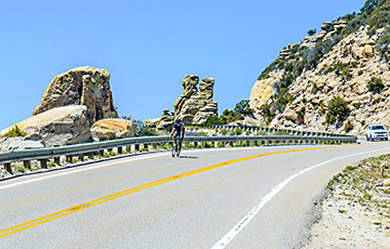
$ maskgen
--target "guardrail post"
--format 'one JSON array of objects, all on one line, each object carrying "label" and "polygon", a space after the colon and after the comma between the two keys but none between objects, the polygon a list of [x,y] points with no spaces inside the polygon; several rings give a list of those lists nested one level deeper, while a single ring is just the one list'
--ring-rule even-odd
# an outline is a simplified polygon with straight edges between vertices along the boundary
[{"label": "guardrail post", "polygon": [[39,159],[41,168],[46,169],[47,169],[47,159]]},{"label": "guardrail post", "polygon": [[123,150],[122,146],[118,147],[117,150],[118,154],[123,154]]},{"label": "guardrail post", "polygon": [[134,147],[135,147],[135,151],[139,151],[140,149],[140,145],[139,144],[135,144]]},{"label": "guardrail post", "polygon": [[54,157],[54,161],[56,165],[60,165],[60,157],[58,156],[56,157]]},{"label": "guardrail post", "polygon": [[85,162],[84,154],[82,153],[81,152],[78,156],[79,160],[83,162],[84,160]]},{"label": "guardrail post", "polygon": [[71,155],[67,155],[66,157],[66,161],[69,163],[72,163],[73,156]]},{"label": "guardrail post", "polygon": [[195,148],[198,148],[198,142],[193,142]]},{"label": "guardrail post", "polygon": [[11,163],[4,163],[4,167],[6,171],[7,171],[11,174],[13,174],[13,172],[12,168]]},{"label": "guardrail post", "polygon": [[202,142],[202,148],[206,148],[206,142]]},{"label": "guardrail post", "polygon": [[88,154],[88,158],[92,160],[93,158],[94,160],[94,153],[93,152],[89,152]]},{"label": "guardrail post", "polygon": [[127,145],[129,146],[126,146],[126,151],[127,153],[131,153],[131,145]]},{"label": "guardrail post", "polygon": [[104,149],[102,150],[100,150],[99,153],[102,158],[104,155]]},{"label": "guardrail post", "polygon": [[24,167],[30,170],[31,170],[31,161],[29,160],[24,160],[23,163]]},{"label": "guardrail post", "polygon": [[143,144],[143,149],[144,149],[148,150],[149,148],[149,144]]}]

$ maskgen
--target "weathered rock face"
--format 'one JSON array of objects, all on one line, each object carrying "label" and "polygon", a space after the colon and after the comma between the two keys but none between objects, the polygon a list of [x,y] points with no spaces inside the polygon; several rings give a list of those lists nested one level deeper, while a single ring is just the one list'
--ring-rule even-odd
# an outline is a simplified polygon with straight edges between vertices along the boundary
[{"label": "weathered rock face", "polygon": [[5,138],[0,140],[0,151],[17,150],[31,149],[35,149],[44,148],[43,140],[39,141],[29,140],[23,137],[11,137],[9,138]]},{"label": "weathered rock face", "polygon": [[105,119],[97,121],[95,124],[94,123],[90,130],[91,131],[91,135],[94,141],[110,140],[111,139],[122,138],[134,136],[134,132],[133,125],[132,121],[128,120],[120,119]]},{"label": "weathered rock face", "polygon": [[209,116],[218,116],[218,107],[217,103],[213,101],[213,97],[214,79],[212,78],[203,79],[201,83],[198,85],[199,81],[199,77],[196,75],[186,75],[183,80],[182,83],[184,90],[183,94],[178,98],[174,105],[175,109],[174,113],[175,115],[175,119],[179,118],[186,124],[201,124],[205,122]]},{"label": "weathered rock face", "polygon": [[[315,130],[333,132],[344,132],[345,121],[349,121],[353,127],[350,133],[363,135],[368,124],[373,123],[381,123],[390,127],[390,65],[379,51],[379,47],[384,45],[378,45],[383,35],[389,34],[389,29],[383,28],[371,33],[363,26],[357,31],[348,35],[336,43],[328,53],[324,54],[313,68],[296,73],[303,60],[299,58],[302,48],[310,48],[314,51],[333,38],[337,31],[346,26],[345,21],[341,20],[332,24],[333,28],[329,29],[330,23],[323,24],[321,33],[312,36],[306,37],[300,45],[291,45],[282,51],[278,59],[261,76],[252,89],[250,97],[250,104],[256,116],[264,116],[264,107],[268,107],[274,101],[272,97],[278,96],[280,93],[282,80],[286,84],[285,76],[289,74],[295,74],[294,80],[287,85],[287,92],[292,99],[282,111],[276,110],[275,116],[269,126],[273,128],[305,130]],[[334,96],[343,98],[351,111],[348,117],[340,124],[326,124],[325,118],[329,102]],[[378,94],[368,90],[368,83],[372,78],[377,78],[383,81],[384,87]],[[267,125],[266,120],[259,119],[257,125],[263,126]]]},{"label": "weathered rock face", "polygon": [[[90,141],[90,135],[89,124],[87,118],[87,107],[82,105],[67,105],[69,106],[57,107],[42,113],[38,114],[16,124],[21,130],[27,133],[26,140],[33,141],[40,141],[47,147],[58,146],[72,144],[82,143]],[[13,126],[0,132],[0,137],[4,136]]]},{"label": "weathered rock face", "polygon": [[165,133],[171,131],[173,124],[174,123],[173,118],[168,109],[167,109],[163,111],[163,114],[161,118],[149,120],[146,120],[145,123],[148,126],[156,129],[157,133]]},{"label": "weathered rock face", "polygon": [[103,69],[98,69],[91,67],[78,67],[55,77],[50,84],[43,97],[40,105],[34,111],[33,115],[39,114],[56,107],[71,105],[83,105],[87,107],[87,120],[90,125],[103,118],[116,118],[118,115],[114,107],[112,93],[110,89],[110,76],[109,72]]}]

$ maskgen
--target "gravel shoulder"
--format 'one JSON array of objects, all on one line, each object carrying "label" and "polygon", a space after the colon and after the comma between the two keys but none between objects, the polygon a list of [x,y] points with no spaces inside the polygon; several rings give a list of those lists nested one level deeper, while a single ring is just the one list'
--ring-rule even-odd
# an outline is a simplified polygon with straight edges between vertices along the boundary
[{"label": "gravel shoulder", "polygon": [[326,192],[323,198],[318,202],[313,203],[316,206],[320,206],[321,218],[312,226],[311,235],[311,242],[302,248],[307,249],[333,248],[331,249],[344,248],[390,248],[390,188],[388,181],[390,175],[383,177],[381,174],[382,167],[390,165],[390,155],[384,155],[379,157],[366,159],[355,165],[346,167],[344,171],[338,174],[328,183]]}]

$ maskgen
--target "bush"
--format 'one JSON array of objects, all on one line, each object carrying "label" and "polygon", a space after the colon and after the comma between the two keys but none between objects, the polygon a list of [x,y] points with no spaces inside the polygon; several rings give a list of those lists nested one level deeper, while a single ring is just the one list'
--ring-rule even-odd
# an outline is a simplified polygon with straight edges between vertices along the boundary
[{"label": "bush", "polygon": [[355,102],[357,103],[353,103],[353,106],[357,109],[359,109],[361,105],[361,103],[359,102]]},{"label": "bush", "polygon": [[368,90],[374,93],[380,93],[383,88],[384,88],[384,84],[381,78],[372,77],[368,83],[367,86]]},{"label": "bush", "polygon": [[208,125],[220,125],[225,124],[224,120],[223,119],[218,117],[219,116],[209,116],[206,121],[205,124]]},{"label": "bush", "polygon": [[340,97],[335,97],[330,100],[330,101],[328,105],[328,110],[326,114],[326,121],[324,121],[328,124],[335,124],[336,122],[345,120],[348,116],[350,112],[350,110],[346,102]]},{"label": "bush", "polygon": [[145,124],[142,120],[138,120],[134,119],[132,120],[133,124],[133,127],[135,135],[136,136],[154,136],[155,134],[155,130],[150,127],[146,126]]},{"label": "bush", "polygon": [[347,134],[348,133],[352,130],[353,130],[354,127],[351,121],[349,120],[348,119],[344,126],[344,130]]},{"label": "bush", "polygon": [[7,132],[4,136],[5,137],[17,137],[21,136],[23,137],[27,135],[27,133],[23,132],[16,124],[15,126],[11,128],[11,130]]},{"label": "bush", "polygon": [[235,111],[228,109],[227,109],[222,113],[221,118],[225,124],[237,121],[243,119],[243,114],[235,112]]}]

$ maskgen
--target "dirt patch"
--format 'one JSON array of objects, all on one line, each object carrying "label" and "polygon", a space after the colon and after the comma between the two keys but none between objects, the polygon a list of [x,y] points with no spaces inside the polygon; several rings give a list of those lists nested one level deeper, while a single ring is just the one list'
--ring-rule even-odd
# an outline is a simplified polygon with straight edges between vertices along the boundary
[{"label": "dirt patch", "polygon": [[310,243],[304,247],[304,249],[337,248],[364,248],[368,249],[375,248],[390,248],[390,186],[385,186],[384,181],[390,177],[390,175],[383,177],[381,173],[382,168],[390,165],[390,155],[384,155],[379,157],[366,159],[354,166],[347,166],[343,172],[338,174],[329,182],[327,187],[328,191],[324,198],[319,202],[313,203],[322,207],[322,218],[312,226],[312,234]]}]

